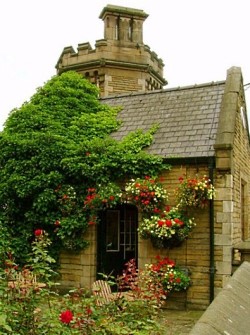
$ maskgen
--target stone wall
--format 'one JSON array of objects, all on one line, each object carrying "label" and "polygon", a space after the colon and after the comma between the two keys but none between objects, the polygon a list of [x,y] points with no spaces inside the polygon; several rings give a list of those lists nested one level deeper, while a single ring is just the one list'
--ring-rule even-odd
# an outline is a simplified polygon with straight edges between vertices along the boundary
[{"label": "stone wall", "polygon": [[83,287],[86,288],[90,288],[92,284],[96,279],[96,260],[97,256],[96,231],[96,226],[90,226],[84,238],[90,242],[89,246],[87,249],[77,253],[73,252],[62,252],[60,256],[60,274],[61,276],[60,285],[62,289],[77,288]]},{"label": "stone wall", "polygon": [[235,245],[249,236],[249,188],[250,164],[249,135],[246,120],[246,110],[241,72],[239,68],[233,67],[228,72],[227,80],[223,99],[222,103],[217,137],[215,146],[216,154],[216,171],[215,184],[217,191],[217,195],[215,203],[215,243],[216,253],[222,255],[221,260],[216,262],[216,276],[219,280],[215,282],[216,290],[216,295],[226,285],[233,271],[234,255],[233,249]]},{"label": "stone wall", "polygon": [[192,335],[218,335],[222,334],[229,335],[238,335],[249,334],[250,324],[250,263],[244,262],[233,275],[228,283],[200,318],[189,334]]},{"label": "stone wall", "polygon": [[[210,297],[209,284],[210,286],[210,238],[209,234],[210,230],[209,223],[209,207],[204,209],[195,209],[190,212],[190,216],[195,218],[196,225],[189,237],[182,245],[172,249],[155,249],[149,240],[139,240],[139,268],[143,268],[144,264],[154,262],[156,255],[166,256],[175,261],[177,266],[185,268],[190,272],[192,283],[186,294],[175,294],[170,300],[177,299],[177,303],[180,304],[180,296],[186,307],[193,306],[191,308],[204,309],[209,305]],[[202,166],[189,166],[181,165],[179,166],[172,166],[172,169],[164,174],[164,183],[170,194],[169,202],[171,206],[176,204],[176,202],[174,194],[179,182],[178,178],[181,176],[190,178],[195,177],[197,173],[199,176],[208,175],[208,168],[206,165]],[[217,256],[217,261],[221,261],[223,255],[219,254]],[[171,301],[171,307],[174,307]]]}]

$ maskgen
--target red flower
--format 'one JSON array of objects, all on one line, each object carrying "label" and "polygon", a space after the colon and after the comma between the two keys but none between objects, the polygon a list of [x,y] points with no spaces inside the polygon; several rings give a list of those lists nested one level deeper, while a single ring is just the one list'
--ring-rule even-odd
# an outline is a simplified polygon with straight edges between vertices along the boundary
[{"label": "red flower", "polygon": [[34,233],[36,237],[37,236],[41,236],[43,234],[43,230],[41,229],[36,229]]},{"label": "red flower", "polygon": [[67,311],[61,312],[60,317],[60,321],[63,323],[68,324],[72,321],[73,317],[73,313],[69,310],[65,310]]},{"label": "red flower", "polygon": [[170,207],[168,204],[165,208],[166,212],[169,212],[171,208]]},{"label": "red flower", "polygon": [[54,224],[56,225],[54,226],[60,226],[60,220],[56,220]]},{"label": "red flower", "polygon": [[165,223],[168,227],[172,227],[172,221],[168,219],[168,220],[165,221]]},{"label": "red flower", "polygon": [[163,226],[164,222],[163,220],[158,220],[158,224],[160,227]]},{"label": "red flower", "polygon": [[89,317],[92,313],[92,309],[90,307],[86,307],[86,312]]},{"label": "red flower", "polygon": [[179,182],[182,183],[184,179],[183,177],[179,177]]},{"label": "red flower", "polygon": [[115,198],[112,194],[109,198],[110,201],[114,201],[115,199]]},{"label": "red flower", "polygon": [[176,224],[182,225],[185,223],[180,220],[181,219],[176,218],[174,220]]}]

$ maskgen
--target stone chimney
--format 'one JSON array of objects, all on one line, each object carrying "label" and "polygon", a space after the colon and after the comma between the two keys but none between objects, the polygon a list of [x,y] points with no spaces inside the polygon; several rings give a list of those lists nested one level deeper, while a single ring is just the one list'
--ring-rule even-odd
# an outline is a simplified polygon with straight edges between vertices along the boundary
[{"label": "stone chimney", "polygon": [[143,45],[143,23],[148,16],[143,10],[134,9],[123,7],[109,5],[104,7],[99,17],[101,19],[104,21],[104,38],[107,40],[113,40],[113,42],[117,41],[117,44],[130,46],[135,45]]}]

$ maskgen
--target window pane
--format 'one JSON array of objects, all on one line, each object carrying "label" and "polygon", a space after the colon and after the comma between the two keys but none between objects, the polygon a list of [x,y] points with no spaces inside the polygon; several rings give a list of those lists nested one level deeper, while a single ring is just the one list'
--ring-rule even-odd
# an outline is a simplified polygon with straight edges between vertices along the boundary
[{"label": "window pane", "polygon": [[107,212],[106,232],[106,251],[119,251],[119,211],[117,210],[112,210],[108,211]]}]

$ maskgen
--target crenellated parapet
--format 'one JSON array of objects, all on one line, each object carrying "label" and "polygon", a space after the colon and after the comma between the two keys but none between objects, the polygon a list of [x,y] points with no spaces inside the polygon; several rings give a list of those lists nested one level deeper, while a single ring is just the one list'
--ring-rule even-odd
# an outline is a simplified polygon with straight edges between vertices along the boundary
[{"label": "crenellated parapet", "polygon": [[97,40],[93,49],[89,43],[84,43],[78,44],[77,52],[71,47],[65,47],[56,65],[56,69],[59,74],[66,71],[74,70],[89,78],[91,82],[95,83],[99,86],[101,95],[105,96],[116,93],[135,91],[143,91],[156,89],[160,89],[168,83],[163,77],[163,73],[164,65],[162,59],[158,58],[157,54],[149,49],[151,48],[143,43],[143,22],[148,15],[144,11],[140,10],[117,6],[108,5],[102,11],[99,17],[104,20],[104,39]]}]

